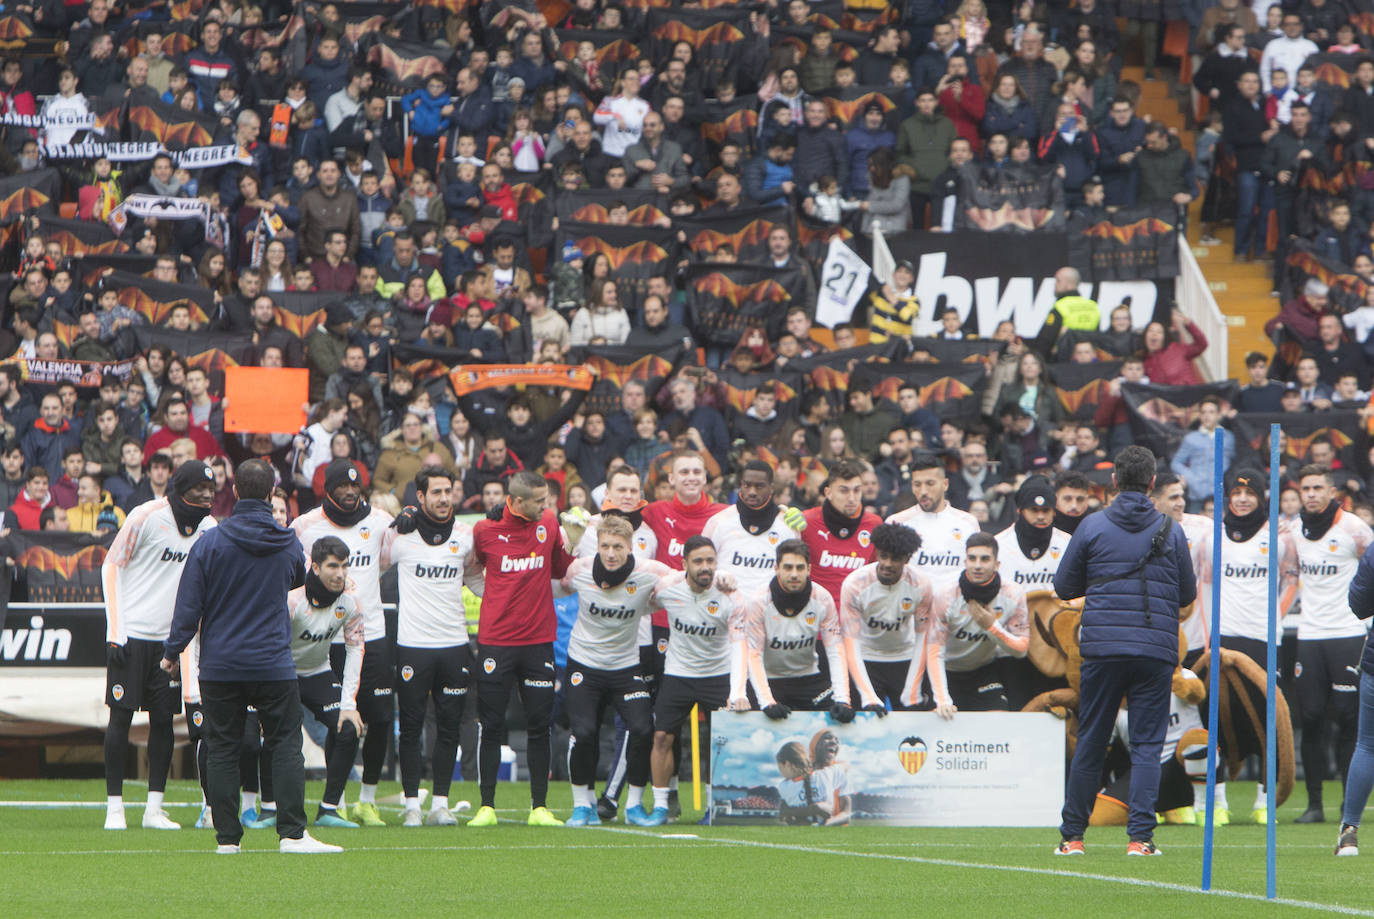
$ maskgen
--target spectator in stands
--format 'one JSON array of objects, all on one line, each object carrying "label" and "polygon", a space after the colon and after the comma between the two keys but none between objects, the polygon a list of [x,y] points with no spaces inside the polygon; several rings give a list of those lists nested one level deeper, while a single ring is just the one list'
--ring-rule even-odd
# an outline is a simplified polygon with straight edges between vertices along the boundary
[{"label": "spectator in stands", "polygon": [[691,179],[682,149],[677,143],[663,138],[663,116],[651,111],[644,116],[640,139],[628,147],[623,157],[628,187],[651,189],[663,195],[687,189]]},{"label": "spectator in stands", "polygon": [[1328,312],[1329,296],[1328,286],[1316,278],[1308,278],[1301,294],[1284,305],[1277,316],[1267,322],[1264,328],[1265,334],[1271,338],[1281,332],[1300,343],[1305,350],[1310,350],[1319,339],[1319,319]]},{"label": "spectator in stands", "polygon": [[848,156],[848,164],[844,174],[835,174],[844,186],[844,175],[848,176],[847,192],[856,196],[866,194],[869,188],[868,165],[868,155],[878,148],[895,148],[895,135],[886,125],[884,111],[880,105],[872,103],[865,107],[862,119],[843,136]]},{"label": "spectator in stands", "polygon": [[1259,69],[1264,91],[1268,92],[1271,87],[1271,76],[1274,69],[1281,69],[1288,74],[1294,74],[1308,58],[1320,52],[1317,45],[1303,35],[1304,27],[1302,18],[1297,11],[1285,11],[1281,23],[1283,35],[1266,44],[1260,60]]},{"label": "spectator in stands", "polygon": [[25,488],[7,509],[7,520],[13,520],[13,526],[23,530],[39,530],[41,514],[54,503],[49,488],[49,475],[44,467],[31,465],[25,475]]},{"label": "spectator in stands", "polygon": [[[948,71],[948,62],[953,55],[963,53],[967,50],[959,39],[954,22],[946,18],[934,24],[930,43],[915,61],[911,76],[913,85],[919,90],[924,89],[933,89]],[[878,83],[887,83],[886,73]]]},{"label": "spectator in stands", "polygon": [[995,89],[987,98],[981,129],[984,138],[990,138],[996,134],[1005,134],[1008,138],[1017,137],[1034,142],[1039,136],[1039,122],[1034,109],[1014,75],[1009,73],[1003,73],[996,76]]},{"label": "spectator in stands", "polygon": [[981,149],[980,129],[985,114],[987,101],[984,91],[973,78],[969,58],[964,54],[955,54],[949,58],[947,71],[940,79],[935,89],[942,112],[954,123],[957,134],[967,140],[975,154]]},{"label": "spectator in stands", "polygon": [[1039,125],[1045,122],[1054,110],[1053,86],[1058,80],[1058,72],[1055,66],[1043,58],[1045,38],[1039,27],[1029,26],[1022,33],[1019,52],[1001,65],[999,75],[1008,74],[1015,77],[1029,100],[1035,112],[1035,124]]},{"label": "spectator in stands", "polygon": [[80,436],[63,415],[62,401],[55,393],[43,396],[40,403],[39,416],[27,431],[21,432],[20,441],[26,464],[30,467],[41,466],[47,469],[61,471],[64,452],[68,449],[80,446]]},{"label": "spectator in stands", "polygon": [[1145,371],[1152,383],[1170,385],[1200,384],[1203,380],[1192,362],[1207,349],[1208,341],[1199,328],[1175,308],[1171,314],[1172,336],[1166,333],[1165,327],[1159,322],[1151,322],[1144,332]]},{"label": "spectator in stands", "polygon": [[1374,134],[1374,61],[1367,58],[1359,61],[1356,67],[1354,80],[1344,94],[1341,109],[1353,114],[1358,135],[1364,137]]},{"label": "spectator in stands", "polygon": [[926,214],[932,191],[932,181],[946,166],[949,148],[957,133],[954,123],[950,119],[939,113],[936,95],[933,89],[918,90],[916,101],[916,113],[900,124],[895,152],[898,162],[912,171],[910,201],[912,222],[915,229],[924,229],[928,224]]},{"label": "spectator in stands", "polygon": [[1318,361],[1310,354],[1305,354],[1299,358],[1294,371],[1294,381],[1303,407],[1313,410],[1325,410],[1331,408],[1332,388],[1320,379]]},{"label": "spectator in stands", "polygon": [[1102,178],[1106,204],[1110,206],[1127,207],[1134,206],[1138,195],[1139,167],[1137,160],[1145,140],[1145,122],[1135,115],[1133,106],[1129,99],[1118,97],[1111,102],[1108,121],[1097,128],[1097,141],[1100,151],[1097,169]]},{"label": "spectator in stands", "polygon": [[1268,378],[1269,360],[1264,354],[1252,351],[1247,354],[1245,358],[1248,380],[1240,389],[1234,407],[1235,411],[1247,413],[1261,412],[1274,413],[1282,411],[1281,396],[1285,389],[1284,383]]},{"label": "spectator in stands", "polygon": [[[1214,51],[1207,55],[1195,73],[1192,82],[1194,88],[1209,99],[1214,110],[1223,112],[1237,91],[1237,83],[1242,73],[1253,68],[1245,42],[1247,32],[1241,25],[1224,23],[1216,27]],[[1214,12],[1222,7],[1213,7],[1208,13]]]},{"label": "spectator in stands", "polygon": [[[1261,182],[1261,168],[1265,147],[1278,131],[1277,126],[1269,126],[1260,95],[1260,78],[1254,71],[1245,71],[1237,82],[1237,94],[1228,104],[1223,114],[1224,127],[1223,138],[1235,156],[1236,218],[1233,250],[1235,261],[1248,262],[1253,251],[1263,254],[1266,249],[1265,237],[1268,214],[1272,204],[1272,194]],[[1374,80],[1374,65],[1371,65],[1371,79]]]},{"label": "spectator in stands", "polygon": [[388,492],[403,500],[405,490],[421,467],[433,463],[451,470],[453,466],[453,456],[446,444],[436,441],[433,431],[426,428],[420,416],[409,411],[403,419],[399,429],[383,438],[383,450],[377,463],[373,479],[374,487],[378,490]]},{"label": "spectator in stands", "polygon": [[1075,207],[1081,200],[1081,188],[1094,174],[1100,155],[1097,139],[1088,128],[1087,122],[1072,104],[1060,103],[1052,132],[1040,139],[1039,158],[1042,163],[1055,165],[1064,185],[1066,206]]},{"label": "spectator in stands", "polygon": [[[1212,494],[1215,468],[1215,433],[1219,428],[1222,412],[1221,400],[1213,396],[1207,396],[1198,404],[1198,426],[1185,434],[1179,447],[1170,462],[1170,468],[1185,483],[1187,499],[1186,511],[1190,513],[1200,513],[1203,500]],[[1222,469],[1230,469],[1235,457],[1235,436],[1223,427],[1223,452]]]},{"label": "spectator in stands", "polygon": [[[844,184],[848,181],[849,152],[846,147],[845,135],[830,124],[824,101],[810,98],[803,107],[803,121],[797,132],[795,155],[792,164],[794,182],[802,189],[807,189],[821,177],[827,175],[833,176],[841,181],[843,191],[848,192]],[[896,28],[883,31],[896,35]]]},{"label": "spectator in stands", "polygon": [[360,231],[360,216],[357,195],[352,189],[343,187],[340,182],[342,173],[338,163],[332,160],[326,160],[319,164],[317,172],[318,184],[306,191],[301,197],[299,205],[301,219],[299,232],[302,253],[313,260],[326,257],[325,242],[329,231],[337,230],[346,233],[348,242],[345,253],[352,259],[358,251]]},{"label": "spectator in stands", "polygon": [[681,424],[683,430],[693,430],[698,433],[703,446],[712,456],[720,468],[725,468],[728,458],[730,440],[727,427],[721,414],[715,408],[698,404],[697,386],[689,377],[680,375],[667,386],[671,409],[662,416],[659,423],[659,432],[671,435],[677,425]]},{"label": "spectator in stands", "polygon": [[1144,146],[1137,158],[1139,180],[1138,203],[1142,205],[1171,203],[1181,209],[1186,207],[1196,195],[1197,187],[1194,179],[1192,158],[1182,147],[1178,139],[1162,123],[1154,122],[1146,129]]},{"label": "spectator in stands", "polygon": [[795,152],[795,141],[786,134],[778,134],[769,141],[765,154],[757,156],[744,166],[743,179],[744,190],[749,199],[758,204],[788,203],[797,189],[792,163]]},{"label": "spectator in stands", "polygon": [[1361,389],[1368,389],[1370,381],[1370,374],[1362,350],[1355,344],[1346,340],[1341,318],[1331,313],[1320,317],[1318,321],[1318,337],[1320,345],[1312,354],[1318,365],[1320,380],[1333,388],[1343,375],[1353,375]]},{"label": "spectator in stands", "polygon": [[576,312],[570,324],[570,339],[573,346],[585,345],[594,342],[606,344],[624,344],[630,332],[631,324],[628,315],[620,303],[618,287],[614,280],[604,279],[594,286],[585,306]]}]

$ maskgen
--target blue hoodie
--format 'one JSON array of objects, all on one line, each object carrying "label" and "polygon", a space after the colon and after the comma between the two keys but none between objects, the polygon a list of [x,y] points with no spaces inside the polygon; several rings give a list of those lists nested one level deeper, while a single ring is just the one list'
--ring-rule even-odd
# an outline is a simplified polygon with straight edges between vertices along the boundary
[{"label": "blue hoodie", "polygon": [[[1080,648],[1084,659],[1101,658],[1145,657],[1177,663],[1179,657],[1179,609],[1196,599],[1196,579],[1186,539],[1180,525],[1173,523],[1163,553],[1148,560],[1144,569],[1145,594],[1137,565],[1150,554],[1151,542],[1165,519],[1145,494],[1126,490],[1106,510],[1086,516],[1076,530],[1062,558],[1054,579],[1055,593],[1065,601],[1085,597],[1081,623]],[[1112,578],[1104,583],[1088,585],[1099,578]]]},{"label": "blue hoodie", "polygon": [[200,537],[190,551],[179,586],[170,633],[165,645],[165,656],[174,660],[200,631],[199,679],[211,681],[273,681],[296,679],[291,649],[291,630],[286,598],[288,591],[304,583],[306,570],[303,551],[295,534],[277,524],[266,501],[241,498],[229,517]]}]

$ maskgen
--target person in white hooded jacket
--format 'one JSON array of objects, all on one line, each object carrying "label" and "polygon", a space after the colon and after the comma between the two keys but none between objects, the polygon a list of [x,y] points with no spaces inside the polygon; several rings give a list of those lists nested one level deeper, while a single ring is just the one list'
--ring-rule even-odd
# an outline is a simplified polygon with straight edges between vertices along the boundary
[{"label": "person in white hooded jacket", "polygon": [[606,344],[622,345],[630,334],[631,324],[628,314],[620,305],[616,283],[610,280],[595,282],[601,285],[601,289],[590,291],[586,305],[573,315],[570,330],[570,339],[573,346],[587,345],[594,339],[603,339]]}]

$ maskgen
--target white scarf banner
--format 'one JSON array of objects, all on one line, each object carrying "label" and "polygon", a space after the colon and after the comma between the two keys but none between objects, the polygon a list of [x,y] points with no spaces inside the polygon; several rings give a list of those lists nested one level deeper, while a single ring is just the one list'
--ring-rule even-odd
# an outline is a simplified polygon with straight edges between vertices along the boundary
[{"label": "white scarf banner", "polygon": [[[129,162],[150,160],[165,151],[161,144],[154,142],[134,142],[130,143],[92,143],[57,145],[47,145],[43,151],[47,159],[95,159],[103,156],[114,162]],[[251,165],[252,159],[233,144],[229,144],[167,153],[177,166],[188,170],[211,168],[236,163]]]},{"label": "white scarf banner", "polygon": [[0,125],[40,129],[51,127],[59,127],[77,130],[92,130],[95,126],[95,115],[90,113],[60,112],[46,116],[39,114],[28,115],[12,112],[0,113]]},{"label": "white scarf banner", "polygon": [[121,234],[126,227],[129,215],[147,218],[152,217],[161,220],[184,220],[199,219],[208,224],[210,216],[210,208],[207,202],[194,198],[180,198],[141,194],[135,194],[128,198],[113,211],[108,219],[109,224],[116,234]]}]

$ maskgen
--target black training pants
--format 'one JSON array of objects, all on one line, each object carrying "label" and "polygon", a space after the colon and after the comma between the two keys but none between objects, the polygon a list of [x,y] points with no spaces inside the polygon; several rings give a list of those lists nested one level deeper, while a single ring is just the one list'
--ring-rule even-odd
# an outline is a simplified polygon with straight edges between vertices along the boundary
[{"label": "black training pants", "polygon": [[272,771],[277,801],[277,832],[281,838],[301,838],[305,831],[304,792],[304,769],[301,734],[302,721],[298,679],[277,681],[200,681],[204,712],[209,797],[219,844],[238,844],[244,834],[239,815],[240,751],[247,705],[255,706],[264,732],[264,746],[272,751]]}]

